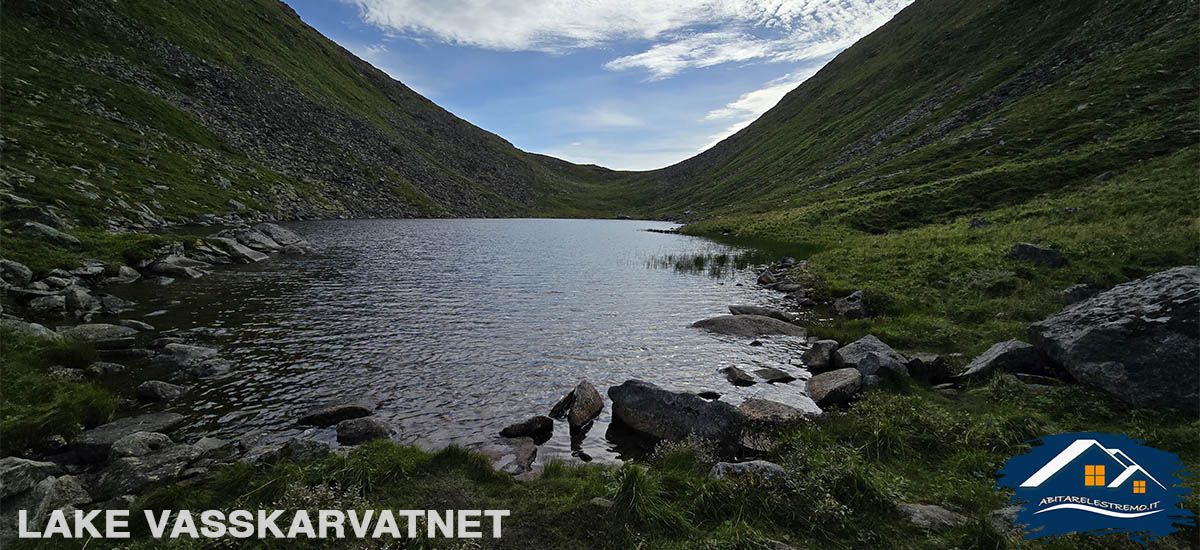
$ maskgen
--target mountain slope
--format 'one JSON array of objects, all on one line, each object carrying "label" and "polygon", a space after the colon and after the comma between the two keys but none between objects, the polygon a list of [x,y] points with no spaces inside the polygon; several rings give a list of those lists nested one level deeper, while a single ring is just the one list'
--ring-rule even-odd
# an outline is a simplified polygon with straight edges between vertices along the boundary
[{"label": "mountain slope", "polygon": [[1122,2],[1061,0],[1045,2],[994,0],[970,2],[919,0],[836,58],[747,128],[694,158],[645,176],[656,192],[657,211],[668,215],[687,209],[718,214],[791,210],[793,219],[806,224],[835,223],[870,232],[911,227],[1021,202],[1042,193],[1084,183],[1106,171],[1121,171],[1136,162],[1165,155],[1197,143],[1197,4],[1193,1]]},{"label": "mountain slope", "polygon": [[503,139],[463,121],[359,59],[310,28],[286,5],[274,0],[215,2],[196,0],[165,2],[48,1],[3,3],[4,188],[12,194],[52,209],[67,223],[87,228],[136,229],[161,221],[185,221],[197,215],[245,210],[285,218],[528,215],[580,192],[580,181],[606,172],[522,152]]}]

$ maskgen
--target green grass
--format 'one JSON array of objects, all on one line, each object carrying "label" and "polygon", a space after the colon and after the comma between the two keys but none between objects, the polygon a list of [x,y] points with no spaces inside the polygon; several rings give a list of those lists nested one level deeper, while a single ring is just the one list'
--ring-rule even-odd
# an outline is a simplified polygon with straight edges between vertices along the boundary
[{"label": "green grass", "polygon": [[[1200,261],[1200,213],[1195,197],[1200,196],[1200,148],[1189,148],[1134,166],[1112,179],[1045,194],[1021,204],[992,210],[983,215],[992,225],[981,229],[969,229],[969,216],[881,234],[868,233],[833,223],[811,223],[808,207],[760,214],[734,215],[685,227],[686,232],[701,234],[729,233],[820,245],[820,249],[809,258],[807,273],[827,284],[827,297],[841,296],[859,288],[868,290],[868,302],[879,314],[878,318],[852,321],[842,320],[810,327],[815,334],[849,341],[871,332],[903,351],[979,352],[998,340],[1024,337],[1025,326],[1063,307],[1056,292],[1075,283],[1109,286],[1159,270]],[[1069,257],[1070,265],[1059,269],[1039,268],[1007,256],[1011,245],[1021,240],[1054,247]]]},{"label": "green grass", "polygon": [[[1048,434],[1072,431],[1120,432],[1178,454],[1192,472],[1200,468],[1200,421],[1129,409],[1087,389],[1070,385],[1039,393],[996,377],[951,399],[914,385],[869,392],[845,413],[832,415],[784,434],[768,458],[786,467],[789,476],[781,486],[753,479],[717,480],[707,475],[716,458],[708,445],[697,440],[662,445],[648,458],[616,467],[549,462],[540,478],[522,483],[492,470],[484,458],[455,447],[432,453],[389,442],[373,442],[348,454],[305,463],[225,466],[197,479],[157,489],[138,500],[138,510],[193,509],[509,509],[502,547],[555,548],[762,548],[768,538],[801,547],[827,548],[976,549],[1013,548],[1017,542],[992,528],[987,515],[1006,504],[1008,493],[995,491],[993,474],[1007,458],[1029,450],[1026,441]],[[906,524],[894,505],[908,502],[940,504],[969,518],[967,525],[938,534],[926,533]],[[155,541],[142,538],[132,548],[333,548],[333,541]],[[1076,536],[1027,543],[1023,548],[1072,549],[1140,548],[1120,535]],[[469,542],[424,539],[408,543],[413,548],[493,548],[501,545],[489,539]],[[1186,549],[1197,534],[1194,527],[1150,544],[1157,549]],[[611,509],[591,504],[596,496],[612,501]],[[1200,484],[1194,476],[1182,483],[1196,491]],[[362,548],[386,547],[381,542],[366,541]],[[103,541],[93,541],[89,547],[107,547]]]},{"label": "green grass", "polygon": [[117,397],[91,383],[62,379],[49,374],[48,367],[56,365],[72,368],[82,368],[97,360],[98,355],[95,349],[84,343],[35,339],[3,329],[0,333],[0,374],[3,379],[0,403],[0,453],[7,455],[22,451],[41,438],[51,435],[60,435],[69,438],[84,428],[98,425],[110,420],[116,411]]}]

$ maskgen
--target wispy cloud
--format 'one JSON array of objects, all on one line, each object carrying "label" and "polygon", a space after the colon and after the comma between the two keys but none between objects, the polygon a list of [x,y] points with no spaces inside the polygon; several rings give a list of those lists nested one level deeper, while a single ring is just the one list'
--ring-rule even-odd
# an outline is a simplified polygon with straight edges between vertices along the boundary
[{"label": "wispy cloud", "polygon": [[430,35],[446,43],[509,51],[559,51],[597,46],[627,40],[650,43],[644,51],[610,60],[605,67],[614,70],[643,69],[654,79],[667,78],[689,68],[699,68],[734,62],[762,61],[767,62],[799,61],[824,56],[843,48],[887,20],[912,0],[626,0],[579,2],[564,0],[444,0],[433,2],[418,0],[345,0],[357,6],[366,22],[396,33],[420,36]]},{"label": "wispy cloud", "polygon": [[736,133],[747,126],[768,110],[775,106],[785,95],[817,72],[821,65],[817,65],[810,68],[789,74],[769,82],[762,88],[745,93],[723,107],[710,111],[704,118],[709,121],[734,119],[735,121],[721,131],[711,136],[707,148]]}]

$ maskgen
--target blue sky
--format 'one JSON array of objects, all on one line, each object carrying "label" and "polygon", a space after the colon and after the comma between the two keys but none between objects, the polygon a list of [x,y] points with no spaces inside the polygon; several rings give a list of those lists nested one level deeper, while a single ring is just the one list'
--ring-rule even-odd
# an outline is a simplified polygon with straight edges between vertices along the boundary
[{"label": "blue sky", "polygon": [[522,149],[616,169],[654,169],[687,159],[749,123],[842,50],[889,19],[912,0],[286,0],[307,23],[352,52],[457,115],[503,137]]}]

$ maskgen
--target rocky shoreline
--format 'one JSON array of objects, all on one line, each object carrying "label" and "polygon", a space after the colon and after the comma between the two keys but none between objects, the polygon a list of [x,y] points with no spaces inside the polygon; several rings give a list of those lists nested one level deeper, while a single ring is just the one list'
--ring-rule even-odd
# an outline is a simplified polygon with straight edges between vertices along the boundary
[{"label": "rocky shoreline", "polygon": [[[608,405],[616,425],[651,442],[703,439],[715,445],[721,459],[712,469],[712,477],[751,477],[768,481],[786,476],[785,466],[764,460],[776,441],[789,427],[838,414],[865,392],[914,383],[927,385],[949,400],[996,375],[1031,389],[1075,383],[1097,387],[1129,405],[1195,412],[1198,392],[1186,368],[1197,363],[1197,292],[1200,267],[1188,266],[1169,270],[1085,296],[1069,291],[1078,301],[1030,328],[1030,343],[1013,340],[998,343],[957,370],[962,358],[920,352],[903,355],[872,334],[844,344],[810,335],[791,312],[758,306],[730,305],[730,314],[696,321],[695,329],[747,340],[747,346],[761,345],[759,337],[782,338],[804,344],[790,364],[803,373],[768,367],[750,371],[732,365],[713,374],[731,385],[791,384],[797,397],[793,405],[751,397],[736,406],[721,399],[721,392],[678,392],[633,378],[606,390],[608,400],[587,380],[580,381],[544,414],[506,427],[492,439],[467,446],[488,457],[495,469],[524,480],[541,474],[532,467],[540,445],[549,439],[557,423],[565,422],[575,448]],[[217,466],[234,462],[263,463],[317,459],[396,434],[395,428],[373,416],[378,402],[351,400],[316,407],[295,420],[298,425],[334,429],[338,445],[302,436],[270,444],[205,437],[187,443],[170,437],[185,418],[177,413],[154,412],[132,415],[86,430],[72,440],[50,435],[18,455],[0,458],[1,516],[8,517],[18,509],[36,510],[34,522],[43,521],[51,509],[127,509],[139,494],[162,485],[198,476]],[[141,321],[90,322],[97,316],[121,314],[123,302],[103,290],[142,279],[160,284],[203,276],[214,266],[261,261],[273,253],[306,254],[313,248],[295,233],[270,223],[233,227],[186,245],[177,243],[156,251],[151,257],[113,271],[91,263],[34,280],[31,270],[12,261],[0,261],[6,291],[28,310],[81,322],[55,331],[5,312],[4,327],[36,338],[82,340],[99,349],[103,359],[80,369],[56,368],[55,377],[103,377],[126,370],[121,360],[145,360],[171,368],[172,380],[145,380],[137,386],[133,408],[177,399],[207,378],[228,374],[231,365],[217,351],[173,336],[155,336],[155,328]],[[795,281],[794,274],[804,274],[804,263],[789,258],[761,269],[755,282],[763,289],[784,293],[789,310],[824,307],[849,320],[873,315],[861,291],[835,298]],[[962,524],[953,513],[934,505],[908,503],[905,514],[915,524],[933,522],[944,527]]]}]

